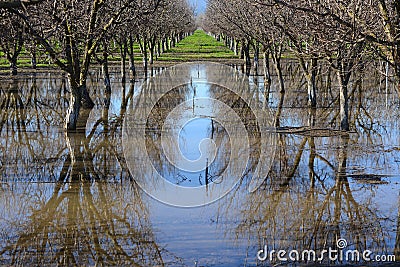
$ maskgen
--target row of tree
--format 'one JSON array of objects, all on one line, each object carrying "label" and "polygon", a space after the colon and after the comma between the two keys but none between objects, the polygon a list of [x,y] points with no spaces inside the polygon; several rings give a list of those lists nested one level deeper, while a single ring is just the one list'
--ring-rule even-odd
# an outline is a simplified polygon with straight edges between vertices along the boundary
[{"label": "row of tree", "polygon": [[185,0],[150,0],[146,1],[136,0],[72,0],[62,1],[41,0],[37,1],[3,1],[0,6],[0,42],[1,50],[9,61],[12,73],[17,75],[17,63],[18,57],[23,49],[30,52],[32,60],[32,66],[35,67],[37,62],[37,51],[42,51],[50,58],[52,63],[68,74],[71,91],[70,104],[65,126],[69,130],[76,130],[80,108],[92,108],[94,104],[86,86],[86,82],[91,64],[98,63],[102,65],[107,94],[111,89],[108,74],[108,56],[111,50],[117,47],[120,53],[123,77],[124,81],[127,58],[132,79],[135,75],[134,50],[134,44],[139,44],[143,58],[145,68],[158,55],[172,46],[187,34],[195,29],[193,10]]},{"label": "row of tree", "polygon": [[[400,2],[393,0],[373,0],[369,1],[357,0],[342,1],[338,0],[317,1],[291,0],[209,0],[207,10],[202,23],[205,30],[221,36],[235,51],[240,43],[247,66],[251,67],[250,50],[254,51],[254,66],[258,67],[260,48],[264,54],[265,79],[270,85],[271,79],[269,68],[270,59],[279,78],[280,91],[284,92],[285,88],[281,65],[282,54],[289,53],[297,58],[301,66],[308,84],[309,105],[313,107],[317,105],[316,94],[317,90],[316,77],[319,65],[328,63],[336,72],[340,87],[339,93],[341,129],[349,131],[348,100],[348,87],[352,74],[362,72],[366,62],[379,59],[385,60],[395,71],[396,78],[400,81]],[[397,90],[400,96],[400,84]]]}]

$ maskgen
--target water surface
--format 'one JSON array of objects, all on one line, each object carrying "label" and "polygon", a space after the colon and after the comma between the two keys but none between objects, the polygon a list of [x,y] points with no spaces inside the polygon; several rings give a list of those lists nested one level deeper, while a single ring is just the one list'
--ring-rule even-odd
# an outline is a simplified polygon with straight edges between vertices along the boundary
[{"label": "water surface", "polygon": [[[64,76],[59,73],[38,73],[10,79],[2,77],[0,96],[0,264],[40,266],[48,265],[181,266],[267,266],[279,263],[275,258],[273,262],[259,262],[256,253],[265,246],[272,250],[311,249],[319,251],[336,244],[337,238],[347,239],[349,249],[370,250],[377,254],[398,254],[400,245],[399,206],[400,159],[399,102],[391,82],[386,94],[381,75],[370,66],[369,75],[362,76],[362,83],[357,88],[356,75],[351,88],[351,113],[352,131],[348,136],[337,131],[337,87],[326,82],[328,73],[324,71],[319,80],[318,107],[314,112],[307,107],[306,91],[295,63],[285,62],[287,90],[277,135],[277,147],[271,170],[261,187],[251,194],[247,191],[252,172],[252,161],[246,162],[248,173],[229,194],[213,204],[191,209],[175,208],[156,201],[142,190],[131,175],[122,148],[122,128],[124,119],[133,101],[140,97],[152,97],[152,92],[139,90],[143,81],[141,74],[135,83],[120,84],[117,69],[113,73],[113,90],[110,100],[105,96],[99,70],[94,69],[89,87],[97,105],[89,115],[85,133],[66,134],[62,129],[63,121],[68,105],[69,90]],[[193,187],[216,182],[232,148],[227,134],[212,114],[187,123],[179,133],[178,142],[183,155],[192,160],[199,158],[199,141],[205,138],[212,138],[219,147],[216,159],[210,163],[208,172],[175,172],[164,155],[158,142],[159,128],[171,109],[181,102],[197,97],[219,97],[229,104],[232,96],[223,89],[203,82],[180,86],[163,100],[153,114],[153,124],[146,125],[148,152],[158,170],[172,183]],[[262,76],[251,76],[247,88],[256,101],[261,101],[264,89]],[[265,105],[276,111],[281,97],[274,82]],[[258,135],[254,134],[251,149],[256,156]],[[251,127],[247,127],[245,132],[237,132],[238,136],[249,137]],[[239,106],[242,118],[249,115]],[[330,262],[339,265],[347,262]]]}]

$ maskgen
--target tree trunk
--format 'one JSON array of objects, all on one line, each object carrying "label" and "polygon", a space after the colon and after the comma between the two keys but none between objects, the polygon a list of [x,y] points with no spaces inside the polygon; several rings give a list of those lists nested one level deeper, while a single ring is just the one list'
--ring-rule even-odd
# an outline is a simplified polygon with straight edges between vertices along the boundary
[{"label": "tree trunk", "polygon": [[285,92],[285,87],[283,75],[281,64],[281,61],[280,56],[278,57],[276,57],[274,61],[274,66],[277,73],[280,87],[280,91],[281,93]]},{"label": "tree trunk", "polygon": [[95,105],[95,104],[91,98],[87,89],[86,83],[86,79],[82,81],[81,82],[79,88],[79,92],[81,96],[82,105],[84,109],[92,109]]},{"label": "tree trunk", "polygon": [[161,45],[162,47],[160,39],[157,43],[157,58],[161,56],[162,52],[161,51]]},{"label": "tree trunk", "polygon": [[234,51],[234,38],[230,38],[230,43],[229,47],[231,51]]},{"label": "tree trunk", "polygon": [[169,50],[168,42],[168,38],[164,38],[163,41],[163,51],[165,52]]},{"label": "tree trunk", "polygon": [[243,45],[245,60],[246,68],[251,68],[251,63],[250,50],[250,46],[249,42],[245,42]]},{"label": "tree trunk", "polygon": [[144,42],[143,53],[142,51],[143,57],[143,67],[145,72],[147,72],[148,66],[148,55],[147,46],[147,42]]},{"label": "tree trunk", "polygon": [[311,61],[311,69],[309,78],[307,79],[308,87],[308,98],[309,106],[312,107],[316,107],[317,102],[316,99],[316,84],[317,68],[317,64],[318,62],[316,58],[312,58]]},{"label": "tree trunk", "polygon": [[[109,74],[108,61],[108,55],[106,45],[104,48],[103,54],[102,69],[104,81],[105,88],[106,94],[111,94],[111,83]],[[125,83],[125,59],[123,60],[121,59],[123,62],[121,68],[123,68],[123,75],[122,82]]]},{"label": "tree trunk", "polygon": [[169,44],[170,48],[176,47],[175,46],[175,38],[173,34],[170,38],[170,43],[169,41],[170,45]]},{"label": "tree trunk", "polygon": [[10,63],[10,67],[11,73],[12,75],[16,75],[18,74],[18,70],[17,65],[18,58],[22,50],[22,48],[24,44],[23,33],[21,29],[18,33],[18,36],[13,46],[14,46],[14,50],[12,55],[11,56],[11,51],[6,51],[6,54],[8,59]]},{"label": "tree trunk", "polygon": [[18,74],[17,59],[13,57],[10,63],[10,71],[11,75],[15,76],[16,75]]},{"label": "tree trunk", "polygon": [[279,81],[280,87],[280,91],[281,93],[285,92],[285,87],[282,69],[281,64],[281,59],[282,51],[283,47],[282,44],[278,44],[270,47],[271,49],[271,53],[273,64],[277,74]]},{"label": "tree trunk", "polygon": [[[121,77],[122,83],[125,83],[126,81],[126,65],[127,47],[127,40],[124,36],[122,41],[121,39],[120,48],[121,66]],[[108,61],[106,57],[108,56],[107,52],[105,55],[104,53],[104,60],[107,65],[107,73],[108,71]]]},{"label": "tree trunk", "polygon": [[[341,129],[345,131],[349,131],[350,127],[349,122],[349,108],[348,89],[348,85],[353,71],[354,71],[353,67],[356,66],[356,63],[360,63],[358,57],[361,52],[364,48],[364,42],[354,44],[351,48],[347,47],[339,48],[336,59],[337,65],[336,70],[337,68],[338,79],[340,83],[340,94],[339,98],[340,104],[340,121]],[[363,64],[359,64],[357,68],[362,68]]]},{"label": "tree trunk", "polygon": [[159,46],[160,52],[160,57],[165,51],[164,39],[163,39],[161,40],[160,41],[160,48]]},{"label": "tree trunk", "polygon": [[149,53],[150,51],[149,63],[152,65],[154,62],[154,58],[155,52],[156,42],[155,38],[152,38],[154,39],[149,42]]},{"label": "tree trunk", "polygon": [[239,47],[239,43],[235,38],[234,43],[234,52],[235,56],[238,56]]},{"label": "tree trunk", "polygon": [[147,73],[148,65],[148,55],[147,44],[147,38],[143,38],[143,44],[140,40],[139,42],[143,58],[143,64],[144,72]]},{"label": "tree trunk", "polygon": [[244,54],[244,49],[245,41],[243,40],[242,39],[239,53],[240,55],[240,59],[244,59],[245,55]]},{"label": "tree trunk", "polygon": [[254,50],[254,66],[256,74],[258,72],[259,62],[259,44],[257,41],[256,44],[253,46]]},{"label": "tree trunk", "polygon": [[135,63],[134,59],[134,55],[132,54],[130,54],[129,57],[129,65],[130,75],[130,79],[131,81],[135,79],[136,75]]},{"label": "tree trunk", "polygon": [[33,69],[36,69],[37,67],[37,57],[36,48],[36,44],[33,44],[33,46],[31,50],[31,65]]},{"label": "tree trunk", "polygon": [[128,51],[129,57],[129,61],[130,79],[132,81],[134,81],[136,76],[135,62],[134,57],[134,51],[133,44],[134,46],[133,38],[131,35],[129,38],[129,47]]},{"label": "tree trunk", "polygon": [[271,86],[271,82],[272,82],[270,69],[269,56],[269,51],[265,51],[263,54],[264,58],[263,64],[264,70],[264,84],[268,86],[269,87]]},{"label": "tree trunk", "polygon": [[317,62],[318,64],[317,58],[313,57],[311,60],[310,64],[306,63],[306,61],[303,57],[303,56],[299,55],[298,57],[300,65],[303,71],[305,77],[307,81],[308,102],[308,103],[310,107],[316,107],[316,84],[317,66]]},{"label": "tree trunk", "polygon": [[154,62],[154,47],[151,45],[150,44],[149,50],[150,54],[149,55],[149,61],[148,61],[151,66]]},{"label": "tree trunk", "polygon": [[269,97],[272,79],[271,78],[270,68],[269,59],[269,53],[268,51],[264,51],[264,59],[263,63],[264,73],[264,96],[266,100],[267,104],[269,101]]},{"label": "tree trunk", "polygon": [[[275,68],[278,78],[280,86],[280,99],[275,119],[275,127],[280,127],[280,119],[282,112],[285,96],[285,87],[282,69],[281,64],[281,57],[282,47],[283,46],[279,45],[277,47],[273,47],[272,58],[273,64]],[[264,64],[268,63],[268,68],[266,69],[269,69],[269,62],[267,61],[266,60]],[[268,58],[268,56],[265,57]]]},{"label": "tree trunk", "polygon": [[75,79],[70,75],[68,79],[70,84],[71,90],[69,105],[65,125],[65,129],[68,131],[80,131],[85,130],[86,123],[88,116],[79,116],[81,111],[81,107],[88,110],[92,109],[94,107],[94,103],[90,97],[86,87],[86,83],[82,85],[78,85]]},{"label": "tree trunk", "polygon": [[78,86],[71,76],[69,76],[69,81],[71,89],[69,104],[69,107],[67,112],[67,116],[66,120],[65,127],[68,131],[73,131],[77,130],[77,127],[79,115],[81,107],[82,97],[80,93],[80,90]]},{"label": "tree trunk", "polygon": [[338,76],[340,83],[340,98],[339,96],[340,102],[340,126],[341,130],[348,131],[349,131],[349,117],[348,119],[349,114],[348,91],[348,82],[339,71]]},{"label": "tree trunk", "polygon": [[250,49],[250,45],[249,41],[245,41],[242,46],[243,48],[244,59],[245,65],[245,72],[247,76],[249,76],[251,71],[251,64]]},{"label": "tree trunk", "polygon": [[68,131],[76,131],[77,129],[78,120],[81,106],[80,102],[81,100],[79,94],[75,94],[71,93],[70,102],[69,107],[67,113],[67,118],[65,127],[67,130]]}]

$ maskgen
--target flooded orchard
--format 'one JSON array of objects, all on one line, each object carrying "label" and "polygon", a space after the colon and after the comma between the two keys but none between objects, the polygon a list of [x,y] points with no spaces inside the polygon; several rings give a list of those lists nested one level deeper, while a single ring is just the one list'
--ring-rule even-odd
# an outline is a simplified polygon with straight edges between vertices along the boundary
[{"label": "flooded orchard", "polygon": [[[112,93],[106,95],[100,69],[92,68],[87,85],[95,102],[95,108],[89,112],[81,111],[84,123],[76,133],[67,133],[63,128],[70,90],[66,76],[58,72],[38,72],[20,75],[15,78],[2,77],[0,96],[0,178],[0,265],[55,266],[70,266],[255,266],[319,264],[334,265],[379,265],[395,256],[399,259],[400,235],[399,191],[400,187],[400,108],[394,80],[384,78],[382,65],[377,62],[366,66],[363,73],[356,73],[349,84],[349,132],[340,131],[338,84],[333,70],[322,65],[317,76],[317,108],[308,108],[307,84],[297,63],[286,59],[283,65],[286,92],[280,92],[277,78],[273,76],[270,88],[264,82],[262,73],[251,72],[248,78],[242,72],[242,66],[233,66],[229,72],[223,72],[227,67],[210,71],[208,62],[187,64],[185,74],[165,68],[152,68],[148,76],[139,70],[137,81],[122,83],[118,69],[111,70]],[[202,206],[187,208],[184,203],[173,205],[188,196],[176,195],[166,201],[152,194],[166,184],[173,185],[185,190],[196,188],[207,197]],[[222,81],[232,79],[242,95],[215,82],[216,77]],[[264,111],[265,127],[260,127],[259,114],[253,110],[253,103]],[[218,107],[217,102],[202,102],[205,98],[217,100],[230,108],[230,113]],[[269,169],[253,189],[249,190],[253,178]],[[265,152],[262,140],[267,134],[269,145]],[[364,251],[371,251],[370,262],[364,257]],[[150,76],[163,77],[157,84]],[[146,120],[138,122],[137,115]],[[329,249],[337,251],[328,256]],[[212,140],[202,145],[203,139]]]}]

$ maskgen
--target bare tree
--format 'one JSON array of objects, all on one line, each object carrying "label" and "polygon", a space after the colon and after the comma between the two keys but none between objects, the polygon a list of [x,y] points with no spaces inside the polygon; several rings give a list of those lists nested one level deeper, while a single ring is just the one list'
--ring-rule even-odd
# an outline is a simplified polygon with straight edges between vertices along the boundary
[{"label": "bare tree", "polygon": [[10,63],[10,70],[12,75],[17,75],[17,60],[22,50],[24,44],[25,38],[25,28],[20,18],[13,14],[9,14],[3,10],[0,9],[0,47],[9,63]]},{"label": "bare tree", "polygon": [[[161,46],[162,39],[169,39],[171,43],[171,46],[173,46],[182,39],[185,33],[193,31],[195,27],[194,12],[186,1],[182,0],[166,0],[163,3],[163,8],[158,10],[152,14],[147,14],[146,16],[142,16],[138,23],[137,41],[139,42],[143,58],[143,65],[146,70],[149,64],[153,64],[156,56],[161,53]],[[158,45],[158,52],[156,50]]]},{"label": "bare tree", "polygon": [[[360,0],[342,1],[333,0],[327,1],[298,1],[274,0],[270,2],[291,8],[295,12],[301,12],[309,17],[319,18],[320,22],[325,22],[329,21],[334,22],[332,29],[340,28],[353,33],[355,38],[364,39],[369,46],[374,54],[375,58],[380,57],[387,61],[395,70],[396,77],[400,80],[400,30],[399,26],[400,22],[400,2],[393,0],[382,0],[364,1]],[[398,91],[400,96],[400,84],[399,82]],[[257,1],[265,3],[265,1]]]},{"label": "bare tree", "polygon": [[17,15],[23,20],[28,31],[50,56],[54,63],[60,68],[68,74],[71,91],[70,104],[65,124],[65,128],[70,131],[75,131],[77,128],[79,115],[81,107],[90,109],[95,105],[90,96],[86,84],[87,79],[92,58],[98,47],[107,33],[111,29],[120,22],[128,10],[134,10],[139,14],[152,13],[159,5],[161,0],[148,1],[145,6],[138,6],[139,1],[126,0],[124,1],[109,1],[93,0],[79,1],[75,0],[65,1],[52,1],[46,0],[32,8],[19,9],[13,8],[8,8],[10,12]]},{"label": "bare tree", "polygon": [[[316,79],[319,60],[324,58],[336,72],[340,86],[339,90],[340,116],[340,129],[349,131],[349,104],[348,87],[352,73],[362,67],[363,58],[369,39],[355,18],[361,17],[375,22],[374,13],[365,15],[365,5],[361,5],[360,1],[355,0],[346,2],[334,0],[326,1],[305,1],[301,0],[289,1],[267,0],[259,0],[257,1],[210,1],[207,13],[209,28],[217,32],[228,33],[232,34],[234,29],[244,35],[247,41],[242,43],[243,51],[248,51],[249,44],[260,42],[264,48],[266,81],[270,80],[268,59],[270,55],[278,77],[281,93],[285,92],[285,87],[281,64],[281,59],[287,48],[297,57],[307,82],[308,99],[311,107],[315,107],[317,90]],[[257,51],[258,46],[253,45],[253,49]],[[255,62],[258,58],[257,52],[255,53]],[[281,104],[283,104],[284,97],[282,93]],[[247,66],[249,60],[245,60]]]},{"label": "bare tree", "polygon": [[251,67],[250,48],[254,40],[254,31],[252,26],[256,24],[251,15],[252,11],[251,6],[242,1],[220,1],[212,0],[208,2],[206,14],[202,24],[206,31],[214,33],[218,39],[221,37],[225,39],[228,46],[231,38],[233,43],[233,50],[237,49],[239,42],[241,50],[240,54],[245,63],[247,72],[249,73]]}]

